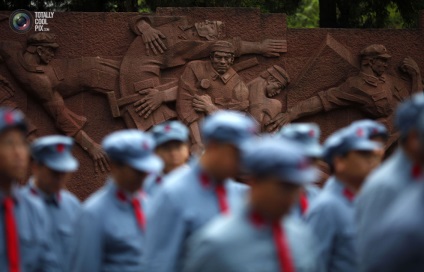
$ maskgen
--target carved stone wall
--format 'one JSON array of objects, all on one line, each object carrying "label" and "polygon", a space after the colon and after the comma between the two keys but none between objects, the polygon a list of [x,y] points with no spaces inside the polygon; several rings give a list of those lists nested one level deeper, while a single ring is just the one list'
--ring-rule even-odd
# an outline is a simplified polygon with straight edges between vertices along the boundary
[{"label": "carved stone wall", "polygon": [[[104,183],[107,173],[101,171],[95,172],[93,155],[82,148],[94,147],[86,142],[99,143],[107,133],[129,126],[129,121],[122,118],[126,110],[134,108],[133,104],[143,97],[135,91],[145,88],[156,88],[162,91],[177,88],[178,83],[170,79],[177,79],[183,74],[188,62],[199,59],[192,55],[178,62],[173,61],[183,54],[178,51],[178,41],[202,41],[201,46],[207,46],[208,39],[189,37],[190,27],[195,33],[194,23],[207,20],[223,22],[225,26],[221,30],[221,36],[214,39],[231,41],[236,48],[236,57],[233,67],[242,80],[247,84],[276,65],[286,70],[291,82],[274,97],[263,95],[264,107],[281,107],[282,112],[297,105],[302,101],[330,88],[342,85],[349,77],[357,75],[360,70],[360,51],[371,44],[383,44],[391,56],[386,74],[396,79],[396,84],[408,90],[413,88],[411,76],[398,68],[406,56],[414,59],[420,69],[424,69],[423,40],[423,23],[420,29],[399,30],[379,29],[287,29],[285,14],[261,14],[259,9],[187,8],[158,8],[157,13],[144,16],[149,25],[167,33],[168,56],[160,60],[158,82],[152,80],[136,86],[131,98],[121,93],[123,81],[121,70],[130,75],[130,80],[144,68],[136,61],[124,69],[121,65],[122,61],[128,54],[130,46],[140,46],[140,55],[130,55],[144,61],[147,57],[143,41],[129,25],[139,27],[134,18],[141,15],[136,13],[55,13],[53,18],[48,20],[49,32],[56,35],[55,43],[59,45],[51,62],[39,64],[56,81],[53,87],[64,99],[65,107],[75,114],[88,118],[83,130],[87,136],[75,135],[80,144],[75,147],[74,152],[81,162],[81,166],[68,187],[80,197],[85,198]],[[28,86],[13,68],[10,60],[0,53],[0,75],[14,91],[12,99],[28,116],[37,130],[31,137],[63,132],[63,126],[56,124],[51,112],[34,92],[38,90],[35,86]],[[356,105],[317,114],[295,120],[316,122],[321,126],[323,139],[336,129],[367,115],[359,110],[360,106]],[[8,16],[11,12],[0,12],[0,43],[8,48],[16,46],[5,41],[20,42],[21,54],[27,47],[27,41],[33,31],[26,34],[17,34],[9,26]],[[279,57],[264,56],[262,41],[268,39],[279,41],[274,53]],[[164,117],[158,111],[164,111],[175,112],[175,99],[171,99],[158,108],[152,122]],[[238,57],[237,52],[240,47],[240,41],[256,42],[248,53]],[[172,36],[175,32],[171,27],[188,28],[186,37]],[[138,118],[131,118],[137,127],[148,126],[143,117]],[[209,54],[203,55],[203,51],[198,55],[202,60],[209,61]],[[188,50],[195,50],[199,48],[197,44],[187,46]],[[276,68],[269,73],[278,72],[280,68]],[[424,21],[422,12],[420,23]]]}]

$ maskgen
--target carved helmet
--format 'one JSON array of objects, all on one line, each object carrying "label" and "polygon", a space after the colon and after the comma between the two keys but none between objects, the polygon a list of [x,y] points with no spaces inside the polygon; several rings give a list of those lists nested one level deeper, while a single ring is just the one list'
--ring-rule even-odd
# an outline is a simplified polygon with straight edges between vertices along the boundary
[{"label": "carved helmet", "polygon": [[388,51],[385,46],[384,46],[380,44],[374,44],[369,46],[368,46],[361,51],[360,54],[361,58],[366,57],[370,58],[374,58],[376,57],[388,59],[392,57],[388,53]]},{"label": "carved helmet", "polygon": [[58,48],[59,46],[56,42],[56,35],[44,32],[37,32],[29,37],[27,41],[27,45],[30,46],[30,45],[35,46],[44,46],[54,48]]},{"label": "carved helmet", "polygon": [[211,47],[211,53],[216,52],[222,52],[234,54],[235,53],[235,49],[233,45],[230,42],[221,40],[220,41],[216,41]]}]

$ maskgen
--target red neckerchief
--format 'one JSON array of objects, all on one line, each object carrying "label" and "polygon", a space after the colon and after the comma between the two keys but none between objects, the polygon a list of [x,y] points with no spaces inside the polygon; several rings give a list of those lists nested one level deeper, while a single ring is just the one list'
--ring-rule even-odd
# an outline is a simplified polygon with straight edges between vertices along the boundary
[{"label": "red neckerchief", "polygon": [[[220,183],[215,185],[215,193],[217,197],[219,206],[219,211],[220,209],[221,214],[228,214],[229,212],[229,207],[227,199],[227,193],[224,184]],[[210,179],[207,175],[207,174],[203,172],[200,174],[200,178],[201,184],[205,187],[209,187],[212,183]]]},{"label": "red neckerchief", "polygon": [[12,197],[7,197],[3,200],[4,212],[4,218],[6,238],[6,247],[7,257],[9,265],[9,272],[19,272],[20,270],[19,265],[20,267],[20,257],[19,244],[18,231],[14,214],[14,201]]},{"label": "red neckerchief", "polygon": [[302,191],[300,197],[299,201],[301,213],[303,215],[305,215],[309,206],[309,202],[305,191]]},{"label": "red neckerchief", "polygon": [[140,206],[141,206],[139,199],[136,197],[135,196],[132,200],[128,199],[124,192],[120,190],[119,189],[116,193],[116,196],[120,201],[125,202],[129,202],[132,206],[133,207],[135,216],[140,228],[143,230],[145,229],[146,221],[145,216]]},{"label": "red neckerchief", "polygon": [[[272,223],[271,225],[274,243],[275,245],[277,258],[280,265],[280,272],[295,272],[294,267],[289,246],[286,237],[284,230],[279,221]],[[250,216],[250,220],[252,224],[256,227],[261,227],[266,225],[266,221],[259,213],[251,211]]]},{"label": "red neckerchief", "polygon": [[347,198],[350,202],[354,201],[355,197],[355,193],[351,191],[351,190],[346,187],[343,190],[343,194],[345,198],[346,196],[346,200]]},{"label": "red neckerchief", "polygon": [[418,164],[414,164],[412,167],[411,171],[411,175],[412,177],[415,181],[419,181],[421,180],[420,178],[422,175],[422,169],[420,165]]}]

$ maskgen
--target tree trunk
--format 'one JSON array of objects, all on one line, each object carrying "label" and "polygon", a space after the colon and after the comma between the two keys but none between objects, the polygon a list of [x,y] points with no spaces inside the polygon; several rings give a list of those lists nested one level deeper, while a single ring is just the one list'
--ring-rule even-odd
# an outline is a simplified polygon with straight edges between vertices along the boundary
[{"label": "tree trunk", "polygon": [[319,0],[320,23],[320,28],[333,28],[338,27],[337,20],[337,9],[336,0]]}]

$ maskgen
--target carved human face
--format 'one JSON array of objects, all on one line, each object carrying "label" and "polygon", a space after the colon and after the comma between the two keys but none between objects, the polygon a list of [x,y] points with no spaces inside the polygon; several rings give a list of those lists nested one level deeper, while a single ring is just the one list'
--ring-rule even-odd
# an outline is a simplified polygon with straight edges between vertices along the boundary
[{"label": "carved human face", "polygon": [[217,52],[212,53],[211,60],[213,68],[221,75],[226,73],[233,63],[234,59],[234,55],[230,53],[222,52],[217,51]]},{"label": "carved human face", "polygon": [[388,65],[388,59],[384,58],[377,58],[379,57],[375,58],[371,61],[371,67],[373,71],[377,76],[381,76],[382,75],[386,72]]},{"label": "carved human face", "polygon": [[282,83],[277,80],[272,76],[269,76],[267,80],[266,93],[268,97],[272,97],[279,94],[281,91],[286,85],[286,84],[283,85]]},{"label": "carved human face", "polygon": [[71,179],[73,173],[67,172],[59,172],[51,169],[46,166],[41,164],[35,163],[33,167],[33,173],[37,183],[37,186],[44,192],[48,194],[54,194],[58,193],[61,189],[65,187],[66,183]]},{"label": "carved human face", "polygon": [[52,47],[44,46],[38,46],[37,48],[37,52],[40,58],[40,60],[43,64],[47,64],[53,59],[55,54],[54,55],[54,50]]},{"label": "carved human face", "polygon": [[278,179],[269,177],[267,178],[258,178],[254,177],[249,183],[251,188],[251,201],[254,208],[259,211],[270,220],[277,220],[288,214],[292,206],[298,201],[301,189],[303,187],[280,181]]},{"label": "carved human face", "polygon": [[218,21],[214,21],[204,20],[206,21],[195,23],[195,25],[196,29],[199,36],[202,37],[206,38],[208,40],[214,40],[218,39],[219,35],[219,33],[218,24],[222,22]]},{"label": "carved human face", "polygon": [[167,173],[185,164],[189,158],[189,149],[188,144],[180,141],[169,141],[161,145],[156,148],[155,152],[163,161],[165,165],[164,168],[164,172]]},{"label": "carved human face", "polygon": [[0,176],[5,178],[0,178],[0,183],[4,181],[5,182],[13,180],[21,180],[25,177],[27,170],[29,162],[29,148],[24,133],[18,129],[10,129],[0,134]]}]

